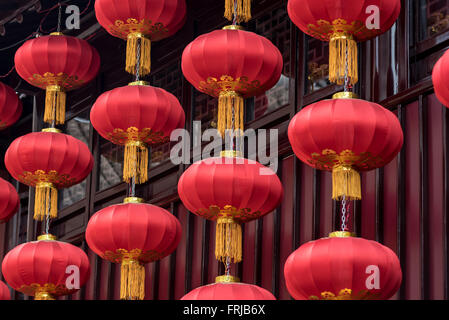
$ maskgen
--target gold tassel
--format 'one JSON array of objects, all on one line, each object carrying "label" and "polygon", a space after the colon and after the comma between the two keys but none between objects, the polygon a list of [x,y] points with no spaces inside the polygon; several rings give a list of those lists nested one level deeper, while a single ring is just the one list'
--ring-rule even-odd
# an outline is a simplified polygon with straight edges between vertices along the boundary
[{"label": "gold tassel", "polygon": [[49,293],[45,291],[38,291],[35,293],[34,300],[55,300],[55,298]]},{"label": "gold tassel", "polygon": [[46,96],[44,118],[44,122],[52,124],[54,121],[56,125],[61,125],[65,123],[66,96],[66,94],[63,89],[63,88],[57,85],[46,86]]},{"label": "gold tassel", "polygon": [[333,190],[333,194],[332,198],[336,200],[341,200],[344,194],[347,200],[361,200],[361,183],[360,174],[354,169],[348,165],[342,165],[333,168],[332,175]]},{"label": "gold tassel", "polygon": [[120,299],[125,300],[143,300],[145,295],[145,291],[144,287],[145,283],[145,269],[143,265],[137,260],[128,258],[123,260],[121,266],[121,280],[120,295]]},{"label": "gold tassel", "polygon": [[137,141],[132,141],[127,143],[125,147],[124,161],[123,172],[123,178],[128,184],[134,176],[135,178],[135,183],[140,184],[144,183],[148,181],[148,149],[144,142]]},{"label": "gold tassel", "polygon": [[[330,81],[339,85],[343,85],[345,80],[346,60],[348,64],[347,74],[350,85],[355,85],[358,81],[358,75],[357,44],[353,37],[348,35],[337,35],[331,38],[329,46],[329,79]],[[346,52],[347,54],[347,61],[346,58]]]},{"label": "gold tassel", "polygon": [[233,21],[234,17],[234,8],[235,4],[237,4],[236,13],[236,22],[239,23],[244,22],[248,22],[251,18],[251,0],[225,0],[225,11],[224,16],[227,20],[232,21]]},{"label": "gold tassel", "polygon": [[241,225],[232,218],[228,217],[220,217],[217,221],[216,232],[216,236],[215,253],[216,259],[225,263],[228,256],[232,263],[237,263],[242,261],[242,232]]},{"label": "gold tassel", "polygon": [[57,217],[58,203],[58,193],[56,187],[51,183],[45,182],[41,182],[36,185],[35,199],[34,212],[34,220],[42,221],[48,214],[53,219]]},{"label": "gold tassel", "polygon": [[150,73],[151,69],[151,40],[144,35],[140,33],[132,33],[128,35],[127,41],[126,62],[126,71],[131,74],[136,74],[136,68],[138,64],[138,60],[139,52],[138,54],[139,40],[140,42],[140,51],[139,68],[139,72],[140,76],[144,76]]},{"label": "gold tassel", "polygon": [[[218,109],[218,124],[217,128],[221,136],[224,138],[225,130],[232,130],[241,129],[243,132],[243,125],[244,121],[243,117],[244,113],[244,100],[242,96],[238,93],[234,91],[224,91],[219,94]],[[234,127],[232,124],[232,110],[234,107]]]}]

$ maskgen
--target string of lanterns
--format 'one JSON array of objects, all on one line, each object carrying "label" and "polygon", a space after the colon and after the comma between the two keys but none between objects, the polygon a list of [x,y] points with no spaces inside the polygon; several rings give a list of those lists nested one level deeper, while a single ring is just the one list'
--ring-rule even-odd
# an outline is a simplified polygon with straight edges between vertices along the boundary
[{"label": "string of lanterns", "polygon": [[150,73],[150,41],[156,41],[174,34],[181,28],[185,21],[186,7],[184,0],[121,1],[109,0],[96,0],[95,5],[97,20],[112,35],[127,39],[126,71],[135,75],[135,81],[124,87],[116,88],[101,95],[93,105],[90,116],[93,127],[106,139],[116,144],[125,145],[123,172],[123,180],[129,184],[129,193],[123,204],[113,205],[103,209],[94,214],[89,221],[86,230],[86,240],[90,248],[102,258],[121,265],[121,275],[120,298],[124,300],[143,300],[145,296],[145,271],[144,264],[159,260],[172,253],[178,245],[181,238],[181,228],[179,220],[171,213],[154,205],[144,203],[144,199],[135,196],[135,185],[147,182],[149,160],[148,147],[167,142],[172,131],[178,128],[183,128],[185,123],[185,113],[177,98],[163,89],[154,87],[139,78]]},{"label": "string of lanterns", "polygon": [[[34,132],[18,138],[12,142],[5,154],[5,166],[13,178],[35,189],[34,212],[34,220],[45,222],[44,234],[38,236],[37,240],[22,244],[7,253],[2,263],[2,272],[9,285],[15,290],[34,297],[37,300],[55,300],[58,296],[72,294],[79,290],[78,286],[68,288],[67,283],[68,277],[67,268],[76,267],[79,271],[79,286],[85,285],[90,273],[90,265],[86,253],[74,245],[56,240],[55,236],[49,233],[50,220],[57,218],[58,206],[58,189],[70,187],[83,181],[90,173],[93,167],[93,157],[88,147],[84,142],[64,133],[55,126],[65,124],[66,92],[87,84],[96,77],[100,66],[99,53],[84,40],[64,35],[60,32],[61,18],[61,6],[59,6],[58,32],[26,41],[17,51],[15,57],[15,68],[20,77],[32,85],[46,90],[45,108],[43,121],[50,125],[39,132]],[[44,265],[46,269],[45,272],[39,272]]]},{"label": "string of lanterns", "polygon": [[[388,299],[398,290],[402,277],[399,260],[393,251],[377,242],[356,237],[348,229],[347,201],[361,200],[361,180],[359,172],[379,168],[390,162],[402,148],[403,134],[399,121],[392,112],[375,103],[360,99],[349,89],[358,82],[357,41],[368,40],[388,30],[397,19],[400,11],[400,0],[377,0],[382,20],[379,29],[369,29],[365,27],[367,1],[288,0],[288,12],[291,19],[303,32],[330,43],[330,81],[344,86],[344,91],[302,109],[290,122],[288,136],[294,152],[300,160],[316,169],[332,171],[333,187],[332,199],[341,201],[342,228],[325,238],[305,243],[289,256],[284,268],[287,289],[294,299]],[[218,98],[218,133],[225,141],[225,149],[220,156],[195,162],[183,173],[178,184],[179,197],[186,208],[194,214],[216,222],[215,258],[225,264],[225,274],[217,277],[215,283],[197,288],[186,294],[182,300],[220,299],[233,300],[275,300],[271,292],[251,284],[245,284],[231,274],[231,264],[243,261],[242,224],[269,214],[279,205],[283,196],[282,183],[274,171],[255,161],[244,158],[242,145],[244,125],[245,99],[265,93],[279,81],[283,67],[282,54],[268,39],[243,29],[239,24],[251,20],[251,0],[225,0],[225,16],[233,24],[200,36],[186,47],[182,56],[182,71],[186,79],[199,91]],[[89,248],[102,258],[121,265],[120,299],[128,300],[145,299],[145,264],[164,258],[175,250],[181,239],[181,224],[173,214],[136,197],[134,186],[148,182],[149,152],[148,147],[167,142],[172,131],[185,125],[185,113],[175,96],[140,79],[151,72],[151,43],[175,34],[187,20],[185,0],[95,0],[97,22],[111,35],[127,40],[125,70],[136,77],[132,83],[101,94],[92,107],[90,117],[92,125],[101,136],[115,144],[125,146],[123,180],[130,185],[124,203],[106,207],[95,213],[88,222],[85,235]],[[16,53],[15,60],[17,73],[30,84],[46,90],[44,121],[51,126],[42,131],[28,134],[13,141],[5,154],[5,165],[13,178],[36,189],[34,219],[46,222],[46,232],[35,241],[19,245],[6,255],[2,264],[3,275],[12,288],[42,301],[77,292],[66,287],[66,267],[73,264],[80,269],[81,286],[88,280],[90,269],[89,260],[82,250],[70,244],[58,241],[48,233],[49,220],[57,217],[57,189],[80,183],[92,171],[93,159],[87,145],[55,128],[65,122],[66,92],[86,84],[97,75],[100,63],[98,52],[85,41],[57,33],[27,41]],[[12,89],[0,83],[0,126],[10,126],[20,115],[22,106]],[[0,208],[5,208],[0,219],[7,220],[16,210],[19,199],[12,185],[0,178]],[[449,91],[443,77],[449,57],[446,53],[435,68],[433,77],[438,98],[447,104]],[[366,266],[377,266],[379,284],[375,278],[371,286],[366,285]],[[36,272],[42,266],[48,266],[48,273]],[[0,282],[0,297],[10,296],[3,293],[4,285]]]},{"label": "string of lanterns", "polygon": [[348,229],[350,216],[347,211],[347,201],[361,199],[361,180],[359,171],[373,170],[389,163],[401,150],[403,143],[403,132],[398,119],[392,112],[377,104],[359,99],[350,89],[357,82],[358,74],[356,41],[368,40],[388,30],[396,20],[400,11],[400,0],[380,0],[376,2],[381,25],[376,29],[368,29],[366,24],[368,9],[368,1],[310,1],[288,0],[288,13],[292,21],[305,33],[324,41],[330,41],[329,81],[344,85],[344,91],[334,95],[332,99],[320,101],[304,108],[294,116],[289,125],[288,136],[294,152],[301,161],[317,169],[332,171],[332,198],[341,201],[341,230],[331,233],[328,237],[305,243],[290,255],[284,266],[284,274],[288,291],[293,298],[301,300],[309,299],[340,300],[388,299],[394,295],[400,286],[402,275],[399,259],[393,251],[377,242],[355,237]]}]

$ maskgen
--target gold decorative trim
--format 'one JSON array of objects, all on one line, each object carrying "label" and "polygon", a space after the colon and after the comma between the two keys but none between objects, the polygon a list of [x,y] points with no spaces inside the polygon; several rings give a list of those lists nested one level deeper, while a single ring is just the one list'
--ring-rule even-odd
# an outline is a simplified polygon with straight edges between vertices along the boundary
[{"label": "gold decorative trim", "polygon": [[84,80],[80,79],[77,75],[70,76],[62,72],[57,74],[56,75],[50,72],[47,72],[42,75],[38,74],[33,74],[33,76],[28,78],[28,81],[33,85],[40,88],[45,89],[49,86],[58,86],[62,87],[66,91],[72,90],[82,86],[84,84]]},{"label": "gold decorative trim", "polygon": [[61,133],[63,132],[59,129],[55,128],[45,128],[41,130],[43,131],[41,132],[46,132],[57,133]]},{"label": "gold decorative trim", "polygon": [[39,293],[43,293],[44,292],[53,296],[58,296],[67,295],[73,293],[77,291],[76,289],[69,290],[64,284],[55,285],[51,283],[48,283],[43,285],[35,283],[33,283],[29,285],[23,285],[19,288],[16,290],[30,296],[34,296]]},{"label": "gold decorative trim", "polygon": [[146,81],[136,81],[129,83],[128,86],[150,86],[150,83]]},{"label": "gold decorative trim", "polygon": [[226,30],[243,30],[243,31],[245,30],[242,26],[238,25],[228,25],[226,26],[225,26],[221,29]]},{"label": "gold decorative trim", "polygon": [[164,135],[163,131],[155,132],[149,128],[145,128],[140,130],[135,127],[130,127],[125,130],[118,128],[114,129],[113,132],[107,132],[108,140],[115,144],[121,145],[125,145],[129,143],[129,142],[138,141],[145,143],[149,145],[153,145],[165,143],[169,141],[169,137]]},{"label": "gold decorative trim", "polygon": [[142,198],[136,197],[127,197],[125,198],[123,203],[127,204],[128,203],[133,203],[138,204],[143,203],[146,201]]},{"label": "gold decorative trim", "polygon": [[320,170],[332,171],[333,168],[339,166],[344,166],[344,165],[353,167],[358,170],[369,170],[373,168],[381,167],[385,164],[383,159],[378,156],[374,156],[369,152],[364,152],[357,154],[350,150],[344,150],[338,154],[336,151],[329,149],[324,149],[321,154],[317,153],[312,153],[311,156],[313,158],[308,161],[310,165]]},{"label": "gold decorative trim", "polygon": [[220,156],[223,157],[227,157],[231,158],[242,157],[242,153],[240,151],[232,150],[224,150],[220,152]]},{"label": "gold decorative trim", "polygon": [[332,97],[332,99],[358,99],[359,97],[356,93],[352,92],[337,92],[339,93],[335,93]]},{"label": "gold decorative trim", "polygon": [[43,234],[39,236],[38,235],[37,240],[40,241],[45,240],[50,241],[54,241],[58,238],[57,237],[51,234]]},{"label": "gold decorative trim", "polygon": [[244,96],[248,95],[249,96],[257,94],[260,87],[260,81],[257,80],[249,81],[248,77],[244,76],[235,79],[231,76],[226,75],[222,75],[219,79],[213,77],[209,77],[206,81],[201,81],[198,89],[203,92],[207,94],[218,98],[221,92],[225,92],[234,91]]},{"label": "gold decorative trim", "polygon": [[350,23],[344,19],[336,19],[331,22],[323,19],[319,19],[316,24],[309,24],[307,27],[307,33],[313,37],[318,39],[322,41],[329,41],[333,38],[340,37],[353,37],[357,41],[362,41],[369,38],[374,37],[380,33],[380,30],[373,29],[371,30],[367,29],[364,21],[353,21]]},{"label": "gold decorative trim", "polygon": [[152,40],[152,41],[156,41],[165,38],[168,32],[168,30],[163,24],[158,22],[154,23],[150,20],[144,19],[140,20],[133,18],[128,18],[126,21],[116,20],[114,24],[109,26],[108,29],[111,34],[115,36],[123,39],[127,39],[128,35],[137,33],[146,36]]},{"label": "gold decorative trim", "polygon": [[223,275],[221,276],[217,276],[215,279],[215,283],[236,283],[240,282],[240,279],[237,277],[230,275]]},{"label": "gold decorative trim", "polygon": [[68,187],[74,184],[77,179],[73,178],[66,174],[60,174],[53,170],[46,172],[42,170],[36,170],[33,174],[33,172],[26,171],[18,177],[21,182],[29,186],[35,187],[38,183],[51,183],[55,185],[55,187],[60,188]]},{"label": "gold decorative trim", "polygon": [[49,34],[52,36],[60,36],[65,35],[61,32],[53,32]]},{"label": "gold decorative trim", "polygon": [[356,234],[352,232],[346,231],[334,231],[329,234],[329,238],[343,238],[352,237],[356,237]]},{"label": "gold decorative trim", "polygon": [[260,217],[261,213],[260,211],[253,211],[249,208],[243,208],[239,210],[233,206],[227,205],[222,208],[217,206],[213,205],[208,208],[208,209],[204,208],[197,211],[196,214],[206,219],[215,221],[221,218],[231,218],[237,223],[242,223],[256,219]]},{"label": "gold decorative trim", "polygon": [[374,300],[378,298],[379,297],[379,293],[373,293],[367,290],[362,290],[358,293],[357,294],[353,294],[352,289],[345,288],[345,289],[340,290],[338,294],[336,296],[333,292],[327,291],[325,291],[321,293],[321,297],[318,297],[313,295],[308,298],[311,300]]},{"label": "gold decorative trim", "polygon": [[140,249],[133,249],[129,251],[125,249],[118,249],[115,251],[106,251],[102,256],[103,259],[110,261],[114,263],[120,263],[124,260],[128,260],[131,259],[136,260],[142,263],[146,263],[155,261],[160,259],[165,256],[165,253],[160,253],[154,250],[144,251]]}]

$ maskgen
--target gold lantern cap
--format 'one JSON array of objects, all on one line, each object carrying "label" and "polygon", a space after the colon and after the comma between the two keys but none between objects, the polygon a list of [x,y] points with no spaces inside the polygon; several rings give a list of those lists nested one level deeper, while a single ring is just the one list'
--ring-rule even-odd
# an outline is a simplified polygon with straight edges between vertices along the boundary
[{"label": "gold lantern cap", "polygon": [[332,99],[359,99],[359,97],[356,93],[352,92],[337,92],[339,93],[335,93],[332,97]]},{"label": "gold lantern cap", "polygon": [[38,236],[37,240],[40,241],[45,240],[50,241],[54,241],[58,238],[57,237],[51,234],[43,234],[39,236]]},{"label": "gold lantern cap", "polygon": [[63,132],[59,129],[55,128],[45,128],[41,130],[43,131],[41,132],[46,132],[57,133],[61,133]]},{"label": "gold lantern cap", "polygon": [[128,86],[150,86],[150,83],[146,81],[136,81],[129,83]]},{"label": "gold lantern cap", "polygon": [[243,31],[245,30],[242,26],[238,25],[228,25],[224,27],[221,29],[226,30],[243,30]]},{"label": "gold lantern cap", "polygon": [[352,237],[356,237],[356,234],[352,232],[346,231],[335,231],[329,234],[329,238],[341,238]]},{"label": "gold lantern cap", "polygon": [[123,203],[143,203],[146,201],[142,198],[136,197],[127,197],[125,198]]},{"label": "gold lantern cap", "polygon": [[236,283],[240,282],[240,279],[237,277],[230,275],[223,275],[221,276],[217,276],[215,280],[215,283]]}]

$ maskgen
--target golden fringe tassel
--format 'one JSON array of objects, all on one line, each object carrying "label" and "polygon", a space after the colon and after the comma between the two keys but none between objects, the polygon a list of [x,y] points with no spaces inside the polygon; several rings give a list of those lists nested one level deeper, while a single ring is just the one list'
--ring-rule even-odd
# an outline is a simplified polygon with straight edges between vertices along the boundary
[{"label": "golden fringe tassel", "polygon": [[332,175],[333,190],[333,194],[332,198],[336,200],[341,200],[344,194],[347,200],[361,200],[361,183],[360,174],[354,169],[350,166],[338,166],[333,168]]},{"label": "golden fringe tassel", "polygon": [[139,141],[133,141],[126,144],[124,157],[123,176],[124,182],[125,180],[128,184],[134,176],[135,178],[135,183],[140,184],[144,183],[148,181],[148,150],[147,146],[143,143]]},{"label": "golden fringe tassel", "polygon": [[123,259],[121,266],[121,280],[120,295],[120,299],[125,300],[143,300],[145,295],[145,269],[143,265],[138,261],[134,259]]},{"label": "golden fringe tassel", "polygon": [[216,236],[215,253],[216,259],[225,263],[226,263],[226,258],[229,257],[231,263],[237,263],[242,261],[242,232],[241,225],[231,218],[227,217],[220,217],[217,221],[216,232]]},{"label": "golden fringe tassel", "polygon": [[329,79],[330,81],[339,85],[343,85],[345,80],[346,60],[346,52],[347,50],[348,74],[348,80],[351,85],[355,85],[358,81],[358,62],[357,58],[358,54],[357,49],[357,44],[355,40],[353,40],[352,36],[339,35],[331,38],[329,46]]},{"label": "golden fringe tassel", "polygon": [[[221,136],[224,138],[225,130],[235,130],[240,129],[243,133],[244,121],[244,100],[242,96],[234,91],[225,91],[220,93],[219,97],[218,106],[218,124],[217,128]],[[234,125],[232,125],[232,119],[233,117],[232,110],[234,107]]]},{"label": "golden fringe tassel", "polygon": [[237,23],[246,22],[248,22],[251,18],[251,0],[225,0],[225,11],[224,16],[227,20],[232,21],[233,21],[234,17],[234,7],[235,3],[237,4],[236,13],[236,19]]},{"label": "golden fringe tassel", "polygon": [[66,94],[63,89],[63,88],[57,85],[51,85],[46,88],[45,113],[44,111],[44,122],[52,124],[54,121],[56,125],[61,125],[65,123],[66,96]]},{"label": "golden fringe tassel", "polygon": [[44,219],[48,214],[53,219],[57,217],[58,205],[58,192],[55,186],[52,183],[42,182],[36,185],[35,199],[34,212],[34,219],[40,221],[44,220]]},{"label": "golden fringe tassel", "polygon": [[131,74],[136,74],[136,68],[138,64],[138,58],[139,54],[137,50],[138,50],[139,40],[140,38],[140,65],[139,72],[140,76],[144,76],[150,73],[151,69],[151,40],[142,34],[140,33],[132,33],[128,35],[127,41],[126,62],[126,71]]},{"label": "golden fringe tassel", "polygon": [[43,291],[39,291],[35,293],[34,300],[55,300],[55,299],[50,293]]}]

